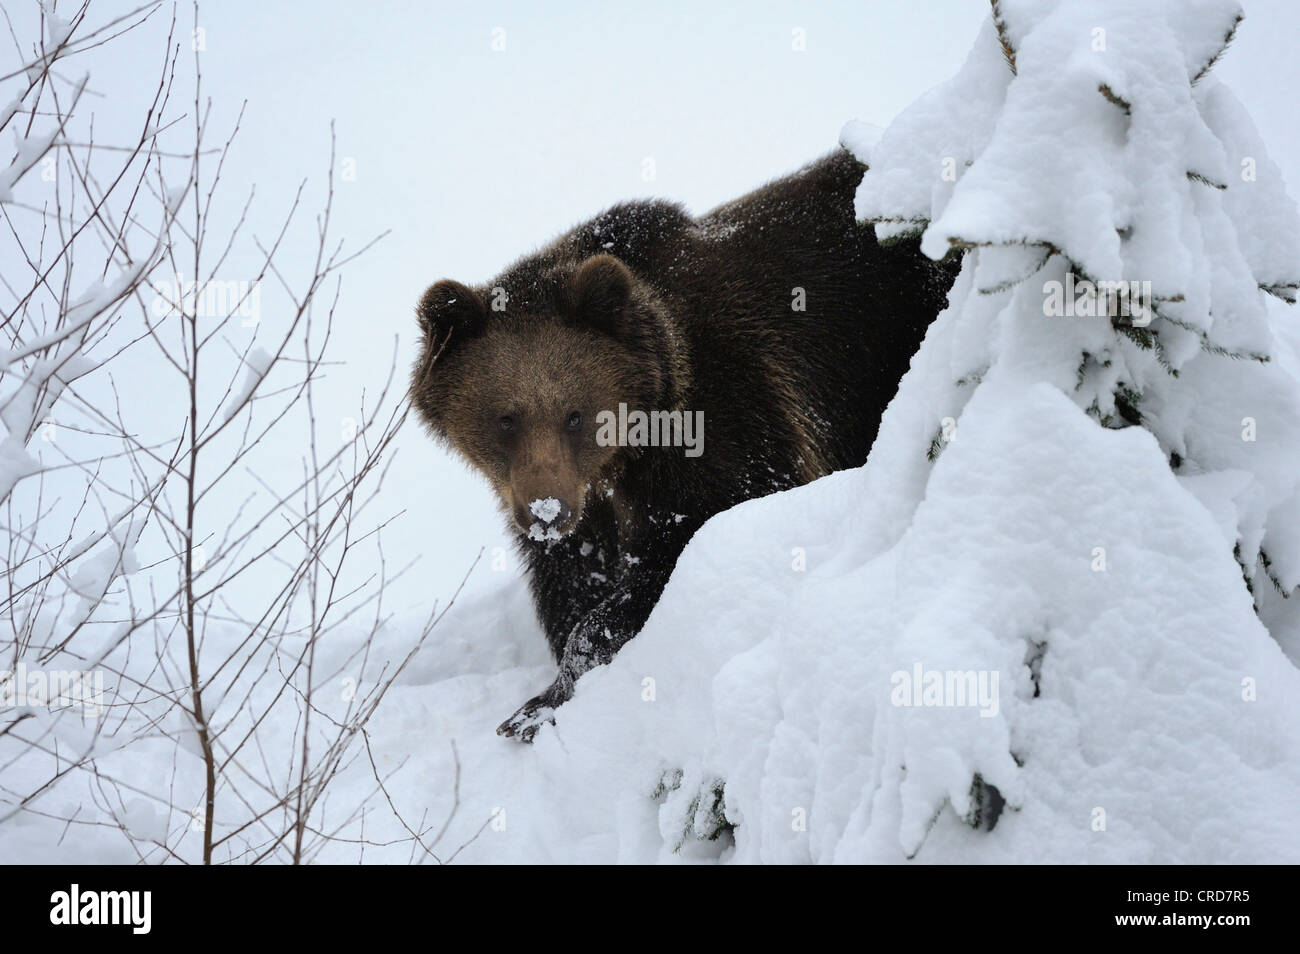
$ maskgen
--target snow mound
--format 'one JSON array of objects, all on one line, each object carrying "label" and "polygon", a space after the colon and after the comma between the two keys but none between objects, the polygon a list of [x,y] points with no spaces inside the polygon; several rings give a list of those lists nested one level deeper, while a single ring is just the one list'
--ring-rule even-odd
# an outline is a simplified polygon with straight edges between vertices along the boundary
[{"label": "snow mound", "polygon": [[[1055,388],[982,387],[963,415],[962,436],[935,466],[925,497],[898,543],[882,551],[843,540],[839,516],[871,490],[870,467],[736,508],[716,519],[692,542],[645,630],[609,668],[584,677],[576,698],[521,759],[537,762],[530,787],[514,799],[553,805],[559,830],[584,832],[590,860],[667,860],[689,847],[743,862],[997,861],[1180,862],[1300,858],[1299,745],[1300,677],[1256,618],[1229,547],[1206,546],[1218,533],[1213,516],[1172,476],[1150,433],[1101,429]],[[973,705],[897,704],[896,673],[995,673],[996,712]],[[1007,804],[990,833],[975,829],[975,778],[999,791]],[[713,786],[721,795],[708,834],[726,831],[721,845],[697,838],[699,803]],[[667,776],[684,796],[658,805],[651,796]],[[806,570],[793,569],[788,553],[806,547]]]},{"label": "snow mound", "polygon": [[[1300,360],[1270,313],[1300,288],[1297,213],[1243,108],[1210,74],[1241,16],[1235,3],[998,0],[964,67],[883,130],[850,125],[841,138],[871,164],[855,203],[883,242],[918,233],[928,254],[964,253],[961,272],[885,415],[866,466],[745,504],[711,519],[688,545],[646,627],[612,661],[580,678],[574,696],[529,747],[495,737],[494,726],[554,676],[521,580],[507,573],[496,593],[457,603],[366,724],[365,750],[341,761],[318,826],[335,834],[312,858],[337,861],[608,862],[1300,862],[1300,469]],[[193,824],[141,801],[106,808],[115,825],[88,824],[75,844],[50,835],[96,799],[84,776],[0,830],[0,855],[134,862],[118,828],[146,840]],[[160,737],[149,721],[99,733],[66,719],[50,729],[62,752],[95,752],[98,771],[127,773],[142,792],[169,791],[176,804],[199,804],[187,723]],[[1079,287],[1107,282],[1148,284],[1147,309],[1117,314]],[[349,691],[364,680],[352,642],[325,644],[317,665]],[[128,526],[83,582],[97,587],[134,568]],[[394,620],[373,644],[374,660],[401,659],[411,639]],[[267,720],[258,748],[292,753],[295,721]],[[321,693],[315,731],[347,712],[348,693]],[[204,651],[221,652],[247,634],[214,625]],[[225,833],[240,822],[240,806],[224,791],[217,820]],[[0,455],[0,478],[21,474],[25,460]]]}]

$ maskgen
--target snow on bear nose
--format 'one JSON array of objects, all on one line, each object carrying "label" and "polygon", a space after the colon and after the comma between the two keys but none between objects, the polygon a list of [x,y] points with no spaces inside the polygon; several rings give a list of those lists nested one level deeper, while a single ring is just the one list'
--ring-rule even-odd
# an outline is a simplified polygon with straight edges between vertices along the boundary
[{"label": "snow on bear nose", "polygon": [[572,511],[566,502],[554,497],[533,499],[529,505],[527,515],[517,515],[517,521],[532,540],[559,540],[564,534],[559,530],[568,521]]},{"label": "snow on bear nose", "polygon": [[530,509],[532,516],[544,523],[549,524],[561,522],[569,516],[570,509],[564,502],[554,497],[550,497],[543,499],[537,499],[531,502]]}]

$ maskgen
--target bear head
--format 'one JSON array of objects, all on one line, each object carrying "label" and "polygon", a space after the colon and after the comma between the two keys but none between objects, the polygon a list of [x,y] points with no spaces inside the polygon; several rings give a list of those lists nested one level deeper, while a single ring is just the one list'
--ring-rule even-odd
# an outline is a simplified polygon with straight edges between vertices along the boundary
[{"label": "bear head", "polygon": [[620,403],[630,409],[673,409],[686,388],[684,344],[663,302],[618,257],[600,253],[573,263],[526,262],[487,286],[475,288],[444,279],[426,290],[417,306],[422,351],[412,373],[411,401],[430,432],[490,480],[503,508],[524,535],[535,540],[558,540],[579,523],[590,493],[610,491],[617,474],[636,450],[597,439],[601,412],[617,413]]}]

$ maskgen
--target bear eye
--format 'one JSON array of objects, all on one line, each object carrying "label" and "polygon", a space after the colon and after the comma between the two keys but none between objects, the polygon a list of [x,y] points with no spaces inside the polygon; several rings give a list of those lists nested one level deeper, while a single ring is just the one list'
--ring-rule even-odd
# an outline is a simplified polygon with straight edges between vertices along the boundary
[{"label": "bear eye", "polygon": [[498,426],[502,432],[510,432],[514,430],[515,426],[515,421],[513,417],[509,415],[503,415],[498,420]]},{"label": "bear eye", "polygon": [[566,424],[567,429],[571,431],[575,431],[579,430],[582,424],[582,414],[578,411],[573,411],[568,417]]}]

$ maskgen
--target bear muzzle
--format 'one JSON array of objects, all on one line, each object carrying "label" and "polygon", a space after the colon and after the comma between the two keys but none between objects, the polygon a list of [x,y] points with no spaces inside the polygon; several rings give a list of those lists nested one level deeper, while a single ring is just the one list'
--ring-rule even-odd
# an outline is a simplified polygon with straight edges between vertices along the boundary
[{"label": "bear muzzle", "polygon": [[554,494],[540,492],[516,497],[512,504],[512,513],[515,524],[526,537],[537,541],[551,541],[563,538],[577,525],[579,515],[567,500]]}]

